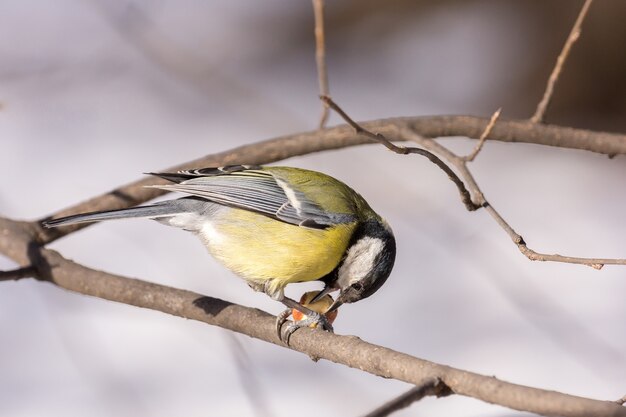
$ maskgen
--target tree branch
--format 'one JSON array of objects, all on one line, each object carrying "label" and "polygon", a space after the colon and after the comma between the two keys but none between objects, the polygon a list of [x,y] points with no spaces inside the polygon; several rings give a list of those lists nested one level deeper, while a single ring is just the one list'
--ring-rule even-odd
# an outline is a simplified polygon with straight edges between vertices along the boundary
[{"label": "tree branch", "polygon": [[533,123],[542,123],[545,117],[545,113],[549,105],[554,91],[554,87],[557,82],[566,60],[574,43],[579,39],[581,32],[581,27],[593,0],[586,0],[582,7],[576,20],[557,60],[552,72],[549,77],[544,94],[536,109],[535,114],[529,119]]},{"label": "tree branch", "polygon": [[457,169],[461,178],[465,181],[467,187],[473,195],[473,201],[484,208],[494,220],[507,234],[518,248],[522,254],[532,261],[547,261],[578,264],[589,266],[595,269],[600,269],[605,265],[626,265],[626,259],[573,257],[556,254],[548,254],[537,252],[529,248],[523,237],[513,229],[503,217],[498,212],[485,198],[481,190],[467,166],[466,162],[463,157],[458,156],[432,139],[424,138],[415,134],[409,130],[404,130],[400,134],[409,139],[421,145],[425,148],[439,155]]},{"label": "tree branch", "polygon": [[475,180],[467,167],[467,162],[472,160],[480,150],[480,145],[492,129],[499,114],[499,110],[494,114],[480,138],[479,145],[472,153],[470,158],[458,156],[432,139],[422,137],[411,131],[405,130],[396,133],[396,137],[404,139],[410,138],[424,147],[443,156],[446,160],[457,168],[474,193],[473,199],[462,180],[440,159],[431,152],[420,148],[397,146],[380,133],[374,133],[362,127],[348,116],[333,100],[326,96],[320,97],[330,108],[338,113],[348,124],[354,128],[356,133],[364,136],[382,144],[388,149],[399,154],[418,154],[426,157],[447,173],[449,177],[455,184],[459,190],[464,204],[469,211],[473,211],[479,208],[484,207],[495,221],[509,235],[520,251],[529,259],[535,261],[549,261],[587,265],[599,270],[606,264],[621,265],[626,265],[626,259],[587,258],[564,256],[556,254],[545,254],[537,252],[529,248],[524,240],[487,201]]},{"label": "tree branch", "polygon": [[[493,140],[505,142],[517,142],[550,146],[564,148],[584,150],[613,156],[626,153],[626,135],[613,133],[599,132],[547,124],[533,124],[526,120],[505,120],[501,119],[494,125],[488,140]],[[479,138],[487,126],[489,119],[470,116],[433,116],[431,117],[419,117],[393,120],[402,120],[406,122],[405,126],[400,123],[393,123],[394,128],[408,127],[413,133],[432,138],[451,136],[462,136],[472,138]],[[366,128],[386,134],[386,132],[374,125],[363,123]]]},{"label": "tree branch", "polygon": [[[550,416],[577,417],[626,417],[626,409],[613,401],[601,401],[509,383],[498,379],[438,364],[366,342],[354,336],[343,336],[304,327],[292,335],[289,348],[306,354],[315,360],[324,359],[384,377],[419,385],[432,378],[439,379],[452,393],[475,398],[514,409]],[[218,326],[281,346],[286,347],[277,337],[275,331],[275,317],[260,310],[246,307],[195,293],[91,269],[66,259],[56,251],[38,247],[31,242],[35,231],[26,224],[0,218],[0,252],[21,264],[29,263],[37,267],[41,278],[70,291],[157,311]]]}]

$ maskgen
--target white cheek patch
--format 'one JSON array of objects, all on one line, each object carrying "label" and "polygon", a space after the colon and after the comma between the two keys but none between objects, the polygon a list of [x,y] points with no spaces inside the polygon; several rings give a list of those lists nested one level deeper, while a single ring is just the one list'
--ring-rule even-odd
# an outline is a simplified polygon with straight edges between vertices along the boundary
[{"label": "white cheek patch", "polygon": [[345,288],[356,282],[361,280],[366,277],[368,273],[372,270],[376,258],[382,251],[384,247],[383,241],[379,238],[367,237],[363,237],[350,247],[346,257],[338,272],[338,284],[340,288]]}]

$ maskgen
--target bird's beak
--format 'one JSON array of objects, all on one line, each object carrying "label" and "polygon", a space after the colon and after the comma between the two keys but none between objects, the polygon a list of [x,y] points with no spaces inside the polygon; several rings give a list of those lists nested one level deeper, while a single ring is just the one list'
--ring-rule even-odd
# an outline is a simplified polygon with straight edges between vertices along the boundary
[{"label": "bird's beak", "polygon": [[332,312],[338,309],[343,303],[343,301],[341,301],[341,295],[338,299],[334,301],[334,302],[324,314],[327,314]]},{"label": "bird's beak", "polygon": [[310,304],[314,303],[320,300],[326,295],[330,293],[335,290],[335,289],[329,286],[326,286],[323,290],[318,293],[309,303]]}]

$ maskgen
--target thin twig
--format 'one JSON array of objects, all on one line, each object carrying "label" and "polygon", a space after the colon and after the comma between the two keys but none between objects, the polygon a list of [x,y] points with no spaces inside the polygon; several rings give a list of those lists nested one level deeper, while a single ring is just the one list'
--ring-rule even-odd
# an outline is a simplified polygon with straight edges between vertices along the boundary
[{"label": "thin twig", "polygon": [[385,417],[395,412],[408,407],[413,403],[418,401],[427,396],[444,396],[450,394],[450,389],[437,378],[429,378],[421,384],[414,387],[408,391],[393,399],[365,415],[364,417]]},{"label": "thin twig", "polygon": [[556,254],[551,254],[541,253],[529,248],[524,238],[511,227],[508,223],[485,198],[480,188],[468,168],[466,163],[463,159],[432,139],[425,138],[408,129],[402,129],[399,134],[410,140],[419,144],[425,148],[440,155],[453,166],[455,167],[473,195],[473,200],[484,208],[502,229],[506,232],[522,254],[532,261],[547,261],[565,263],[586,265],[599,270],[605,265],[626,265],[626,259],[618,258],[595,258],[573,257]]},{"label": "thin twig", "polygon": [[604,265],[626,265],[626,259],[602,258],[596,258],[574,257],[555,254],[551,254],[541,253],[529,248],[523,237],[514,230],[490,204],[484,207],[490,215],[505,231],[516,245],[522,254],[532,261],[548,261],[575,264],[579,264],[588,266],[598,270],[602,269]]},{"label": "thin twig", "polygon": [[[519,410],[550,416],[579,417],[585,416],[604,417],[626,417],[626,409],[612,401],[601,401],[510,383],[494,378],[438,364],[366,342],[356,337],[333,334],[316,329],[304,328],[293,334],[289,348],[319,359],[324,359],[380,376],[419,385],[426,379],[437,378],[453,393]],[[246,307],[187,291],[95,270],[67,260],[55,251],[32,245],[35,233],[33,228],[29,237],[15,221],[0,218],[0,230],[8,231],[0,237],[0,252],[9,256],[18,263],[26,263],[33,257],[37,258],[42,278],[62,288],[79,293],[161,312],[218,326],[281,346],[286,347],[278,338],[275,332],[275,317],[260,310]]]},{"label": "thin twig", "polygon": [[590,6],[593,0],[586,0],[582,7],[576,20],[558,58],[551,74],[548,80],[544,94],[536,109],[535,114],[529,119],[533,123],[542,123],[545,117],[545,113],[550,103],[554,91],[554,87],[557,82],[566,60],[574,43],[579,39],[581,32],[581,27]]},{"label": "thin twig", "polygon": [[8,271],[0,271],[0,281],[19,280],[24,278],[37,277],[37,269],[33,266],[28,266],[21,268],[17,269]]},{"label": "thin twig", "polygon": [[501,113],[501,107],[495,112],[494,112],[487,126],[479,138],[478,142],[473,150],[469,155],[462,157],[463,161],[468,162],[472,162],[476,157],[481,150],[487,138],[490,134],[495,124]]},{"label": "thin twig", "polygon": [[468,211],[474,211],[482,206],[473,202],[470,194],[463,182],[453,170],[438,157],[431,152],[421,148],[398,146],[391,142],[383,135],[379,133],[376,134],[366,129],[352,119],[328,96],[321,96],[321,98],[329,107],[340,115],[349,125],[355,129],[356,133],[362,135],[382,144],[390,150],[396,153],[404,155],[411,154],[417,154],[427,158],[445,172],[453,183],[457,186],[463,203]]},{"label": "thin twig", "polygon": [[[325,45],[324,5],[324,0],[312,0],[314,13],[315,25],[314,34],[315,32],[316,62],[320,95],[326,96],[330,95],[329,88],[326,60]],[[325,127],[329,116],[329,109],[327,105],[323,103],[319,126],[320,129]]]}]

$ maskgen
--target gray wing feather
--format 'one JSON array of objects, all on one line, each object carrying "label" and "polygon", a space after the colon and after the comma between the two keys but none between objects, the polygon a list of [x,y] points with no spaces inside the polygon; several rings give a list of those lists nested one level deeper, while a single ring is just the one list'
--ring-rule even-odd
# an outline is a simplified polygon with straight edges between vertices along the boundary
[{"label": "gray wing feather", "polygon": [[165,190],[179,192],[203,198],[223,205],[235,207],[259,213],[287,223],[313,228],[325,228],[335,224],[353,220],[351,216],[326,212],[315,203],[307,199],[305,195],[288,187],[285,183],[277,179],[269,173],[261,170],[248,170],[219,175],[197,176],[175,184],[152,186]]}]

